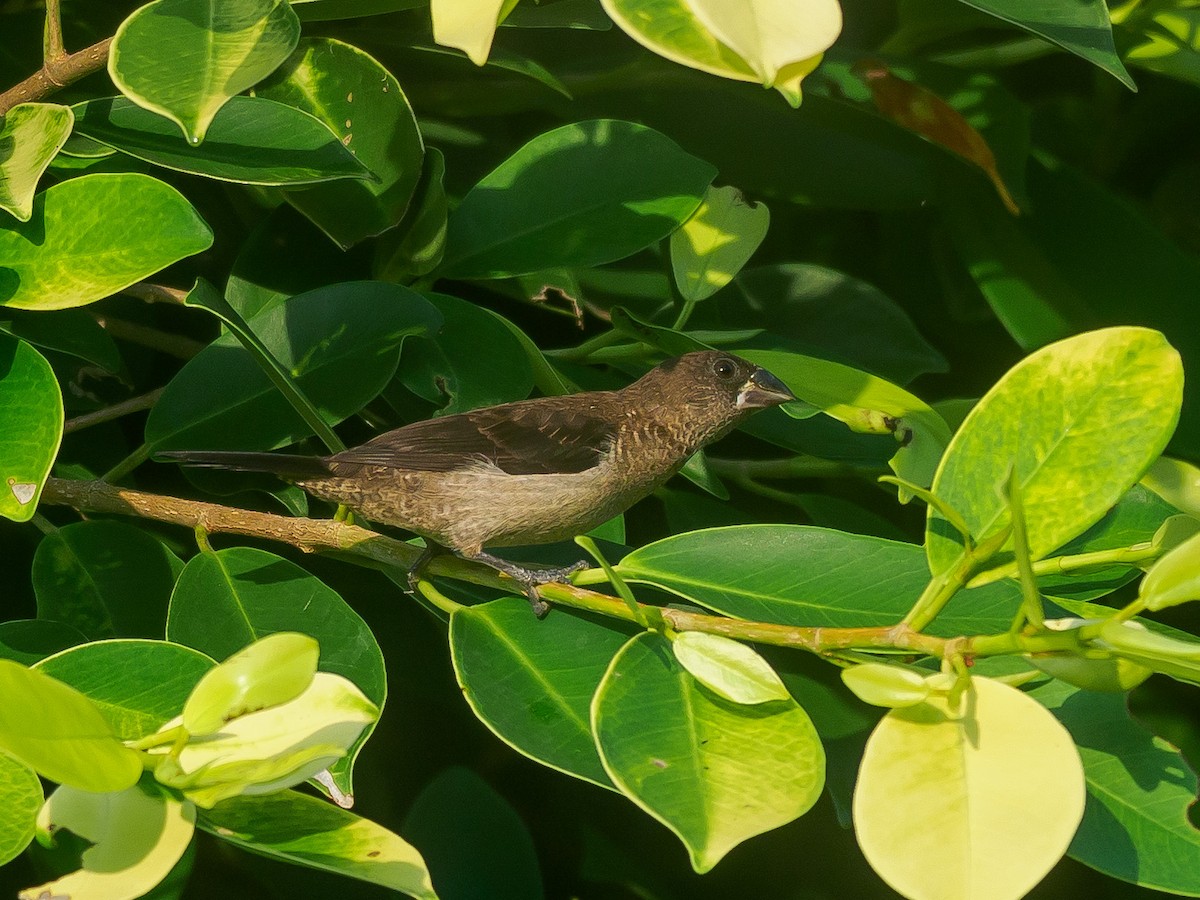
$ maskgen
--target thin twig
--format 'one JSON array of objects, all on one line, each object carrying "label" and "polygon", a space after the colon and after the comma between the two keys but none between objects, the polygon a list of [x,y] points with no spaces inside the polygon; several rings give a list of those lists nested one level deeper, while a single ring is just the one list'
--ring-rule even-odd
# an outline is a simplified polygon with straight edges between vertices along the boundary
[{"label": "thin twig", "polygon": [[57,61],[66,55],[63,39],[59,0],[46,0],[46,22],[44,60],[48,63]]},{"label": "thin twig", "polygon": [[131,413],[137,412],[151,408],[162,394],[163,389],[159,388],[142,395],[134,397],[111,406],[78,416],[67,421],[64,426],[64,433],[69,433],[119,418]]},{"label": "thin twig", "polygon": [[187,360],[197,355],[208,344],[185,337],[165,332],[151,327],[106,315],[94,314],[97,322],[114,337],[154,349],[175,357]]},{"label": "thin twig", "polygon": [[6,91],[0,94],[0,117],[16,106],[21,103],[42,100],[74,82],[103,68],[106,64],[112,40],[111,36],[77,53],[64,55],[54,59],[47,59],[40,70]]},{"label": "thin twig", "polygon": [[[195,529],[199,525],[209,533],[226,533],[278,541],[308,552],[329,552],[357,563],[377,567],[409,569],[422,552],[416,547],[357,526],[330,520],[295,518],[152,494],[94,481],[78,481],[49,478],[42,493],[42,503],[70,506],[82,512],[134,515]],[[939,657],[952,651],[963,656],[1041,652],[1077,647],[1078,636],[1055,632],[1027,635],[1000,634],[946,639],[922,633],[905,623],[879,627],[843,628],[794,626],[741,620],[695,612],[641,605],[641,611],[652,620],[659,619],[677,631],[701,631],[742,640],[798,648],[821,654],[850,649],[899,650]],[[621,599],[573,585],[551,584],[540,586],[539,593],[547,601],[633,623],[635,614]],[[427,572],[508,591],[513,589],[512,580],[488,567],[446,554],[432,558]]]}]

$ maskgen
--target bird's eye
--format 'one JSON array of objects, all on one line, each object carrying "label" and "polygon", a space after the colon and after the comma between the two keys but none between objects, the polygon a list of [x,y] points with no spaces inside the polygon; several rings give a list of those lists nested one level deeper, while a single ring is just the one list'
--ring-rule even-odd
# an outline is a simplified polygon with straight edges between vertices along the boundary
[{"label": "bird's eye", "polygon": [[733,361],[726,359],[719,359],[713,365],[713,371],[720,379],[728,379],[732,377],[736,374],[736,366]]}]

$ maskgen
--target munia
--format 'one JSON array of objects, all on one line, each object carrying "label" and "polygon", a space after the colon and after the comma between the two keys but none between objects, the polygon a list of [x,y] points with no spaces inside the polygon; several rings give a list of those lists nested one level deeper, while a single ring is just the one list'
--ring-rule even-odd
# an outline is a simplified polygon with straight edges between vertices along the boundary
[{"label": "munia", "polygon": [[427,549],[411,574],[413,579],[431,554],[446,549],[509,574],[521,584],[539,616],[547,609],[536,592],[537,585],[564,579],[573,569],[532,570],[495,557],[484,548],[551,543],[582,534],[622,512],[663,484],[700,448],[725,435],[755,411],[796,399],[773,374],[731,354],[700,350],[664,362],[624,389],[525,400],[417,422],[385,433],[363,445],[324,457],[237,451],[176,451],[159,453],[156,457],[192,465],[275,474],[321,499],[345,505],[372,521],[413,531],[425,538]]}]

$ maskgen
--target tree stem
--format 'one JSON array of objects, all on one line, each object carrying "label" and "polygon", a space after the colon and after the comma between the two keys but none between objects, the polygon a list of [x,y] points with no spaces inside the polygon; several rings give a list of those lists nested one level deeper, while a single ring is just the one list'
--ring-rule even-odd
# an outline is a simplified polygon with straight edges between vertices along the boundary
[{"label": "tree stem", "polygon": [[[878,627],[843,628],[794,626],[748,621],[639,603],[637,613],[619,598],[567,584],[550,584],[539,587],[540,596],[553,603],[635,623],[639,612],[652,621],[660,621],[677,631],[699,631],[742,640],[801,649],[822,655],[848,650],[898,650],[941,658],[950,652],[965,656],[1061,651],[1078,645],[1078,637],[1069,633],[1005,634],[947,638],[926,635],[906,622]],[[70,506],[82,512],[132,515],[191,528],[202,527],[209,533],[225,533],[274,540],[308,552],[331,552],[363,566],[408,569],[421,553],[419,548],[354,525],[252,511],[121,488],[101,481],[75,481],[49,477],[41,497],[42,503]],[[513,590],[513,580],[487,567],[448,555],[438,555],[429,562],[428,573],[504,590]]]},{"label": "tree stem", "polygon": [[106,65],[112,40],[111,36],[77,53],[62,55],[56,58],[47,58],[40,70],[9,89],[0,94],[0,116],[4,115],[18,104],[40,100],[53,94],[72,83],[101,69]]}]

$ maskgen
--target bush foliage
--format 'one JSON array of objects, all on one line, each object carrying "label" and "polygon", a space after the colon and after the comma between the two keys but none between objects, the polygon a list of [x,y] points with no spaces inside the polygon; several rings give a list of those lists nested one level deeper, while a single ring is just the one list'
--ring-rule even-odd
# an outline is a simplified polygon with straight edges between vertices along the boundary
[{"label": "bush foliage", "polygon": [[[1190,821],[1200,640],[1189,602],[1200,595],[1200,421],[1189,376],[1200,370],[1196,118],[1200,20],[1191,0],[989,0],[838,4],[832,0],[156,0],[143,4],[0,5],[0,558],[0,882],[23,899],[402,894],[420,898],[888,896],[962,899],[1200,893],[1200,835]],[[676,480],[574,545],[518,549],[515,558],[557,565],[588,555],[594,567],[539,591],[554,609],[539,621],[505,578],[460,559],[439,558],[413,594],[406,577],[421,548],[265,476],[186,470],[153,459],[168,449],[335,451],[402,424],[528,397],[625,386],[661,359],[710,346],[734,352],[776,373],[798,397],[692,458]]]}]

